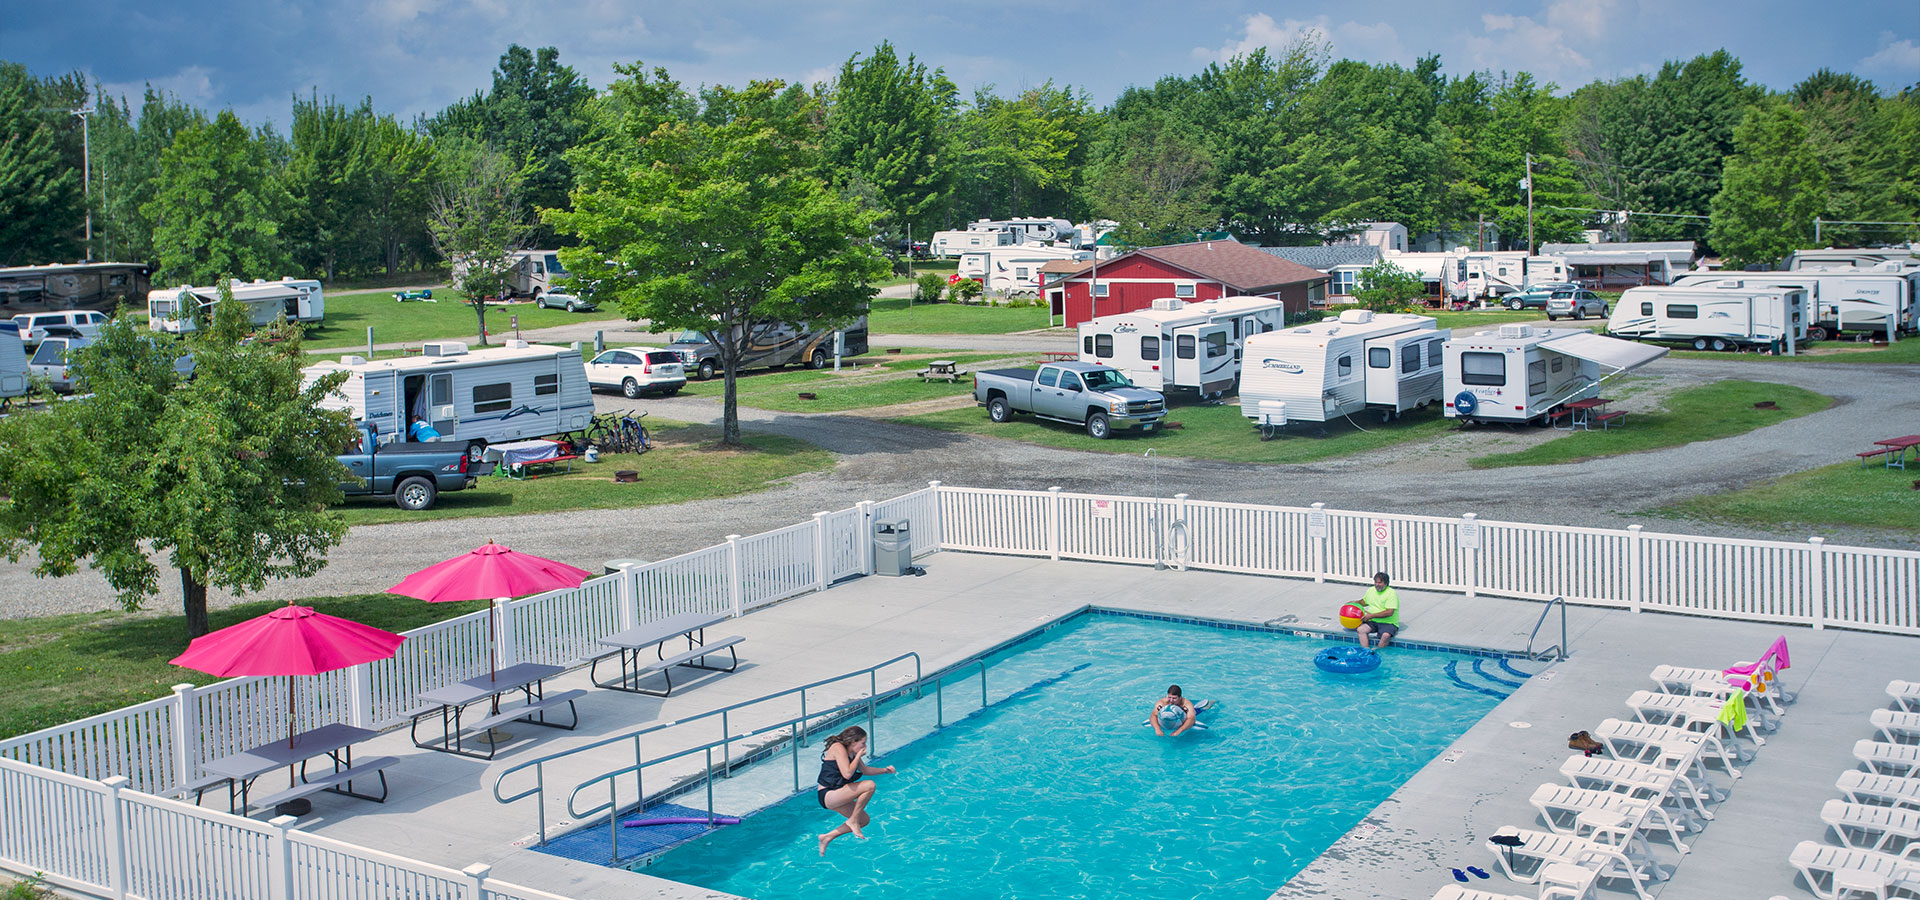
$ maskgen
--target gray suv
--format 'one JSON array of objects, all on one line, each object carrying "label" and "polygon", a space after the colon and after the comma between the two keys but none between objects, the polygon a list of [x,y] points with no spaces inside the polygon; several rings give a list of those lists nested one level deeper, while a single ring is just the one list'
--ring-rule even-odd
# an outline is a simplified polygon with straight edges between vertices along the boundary
[{"label": "gray suv", "polygon": [[1577,320],[1592,316],[1602,318],[1607,317],[1607,306],[1605,300],[1590,290],[1581,289],[1557,290],[1551,295],[1546,304],[1545,311],[1550,322],[1564,316]]}]

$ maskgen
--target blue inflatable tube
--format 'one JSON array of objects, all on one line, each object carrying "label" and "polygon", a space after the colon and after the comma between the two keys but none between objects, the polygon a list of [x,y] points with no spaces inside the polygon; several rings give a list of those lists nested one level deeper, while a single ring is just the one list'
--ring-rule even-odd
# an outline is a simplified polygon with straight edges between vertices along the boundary
[{"label": "blue inflatable tube", "polygon": [[1381,663],[1380,655],[1377,651],[1365,649],[1355,646],[1336,646],[1319,651],[1314,657],[1314,662],[1321,670],[1338,674],[1354,674],[1368,672],[1378,668]]}]

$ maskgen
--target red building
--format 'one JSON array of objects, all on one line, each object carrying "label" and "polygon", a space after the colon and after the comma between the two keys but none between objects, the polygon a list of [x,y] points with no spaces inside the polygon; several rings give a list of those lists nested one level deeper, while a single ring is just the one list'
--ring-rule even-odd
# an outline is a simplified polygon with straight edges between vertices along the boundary
[{"label": "red building", "polygon": [[1139,249],[1095,265],[1077,262],[1073,271],[1050,276],[1043,290],[1054,315],[1064,316],[1064,325],[1070,327],[1092,318],[1148,308],[1154,299],[1172,297],[1198,302],[1229,296],[1257,296],[1281,299],[1290,314],[1306,310],[1311,299],[1324,294],[1329,275],[1230,240],[1210,241]]}]

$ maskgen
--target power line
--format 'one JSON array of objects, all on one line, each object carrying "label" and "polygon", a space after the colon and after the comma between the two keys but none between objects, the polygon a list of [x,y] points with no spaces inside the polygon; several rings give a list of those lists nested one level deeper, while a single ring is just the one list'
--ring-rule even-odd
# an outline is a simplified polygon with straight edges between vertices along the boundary
[{"label": "power line", "polygon": [[1647,216],[1700,219],[1705,220],[1711,216],[1692,214],[1679,214],[1648,212],[1629,210],[1605,209],[1573,207],[1542,205],[1547,208],[1565,211],[1574,211],[1608,213],[1624,213],[1629,216]]},{"label": "power line", "polygon": [[[1566,157],[1567,162],[1585,166],[1633,171],[1690,176],[1718,180],[1723,177],[1723,173],[1707,173],[1602,163],[1580,158]],[[1829,179],[1830,186],[1853,187],[1857,188],[1872,187],[1884,188],[1901,186],[1894,183],[1861,182],[1838,179]]]}]

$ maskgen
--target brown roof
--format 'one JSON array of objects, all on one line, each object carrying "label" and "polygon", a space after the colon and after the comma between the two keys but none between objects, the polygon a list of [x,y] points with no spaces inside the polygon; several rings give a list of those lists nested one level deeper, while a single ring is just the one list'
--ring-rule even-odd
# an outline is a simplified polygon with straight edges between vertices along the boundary
[{"label": "brown roof", "polygon": [[1201,242],[1143,248],[1134,252],[1187,270],[1211,280],[1218,281],[1242,293],[1250,293],[1282,286],[1328,280],[1328,275],[1308,267],[1276,257],[1233,240],[1214,240]]},{"label": "brown roof", "polygon": [[1056,259],[1047,262],[1040,267],[1039,272],[1048,274],[1075,273],[1091,266],[1091,262],[1084,260]]}]

